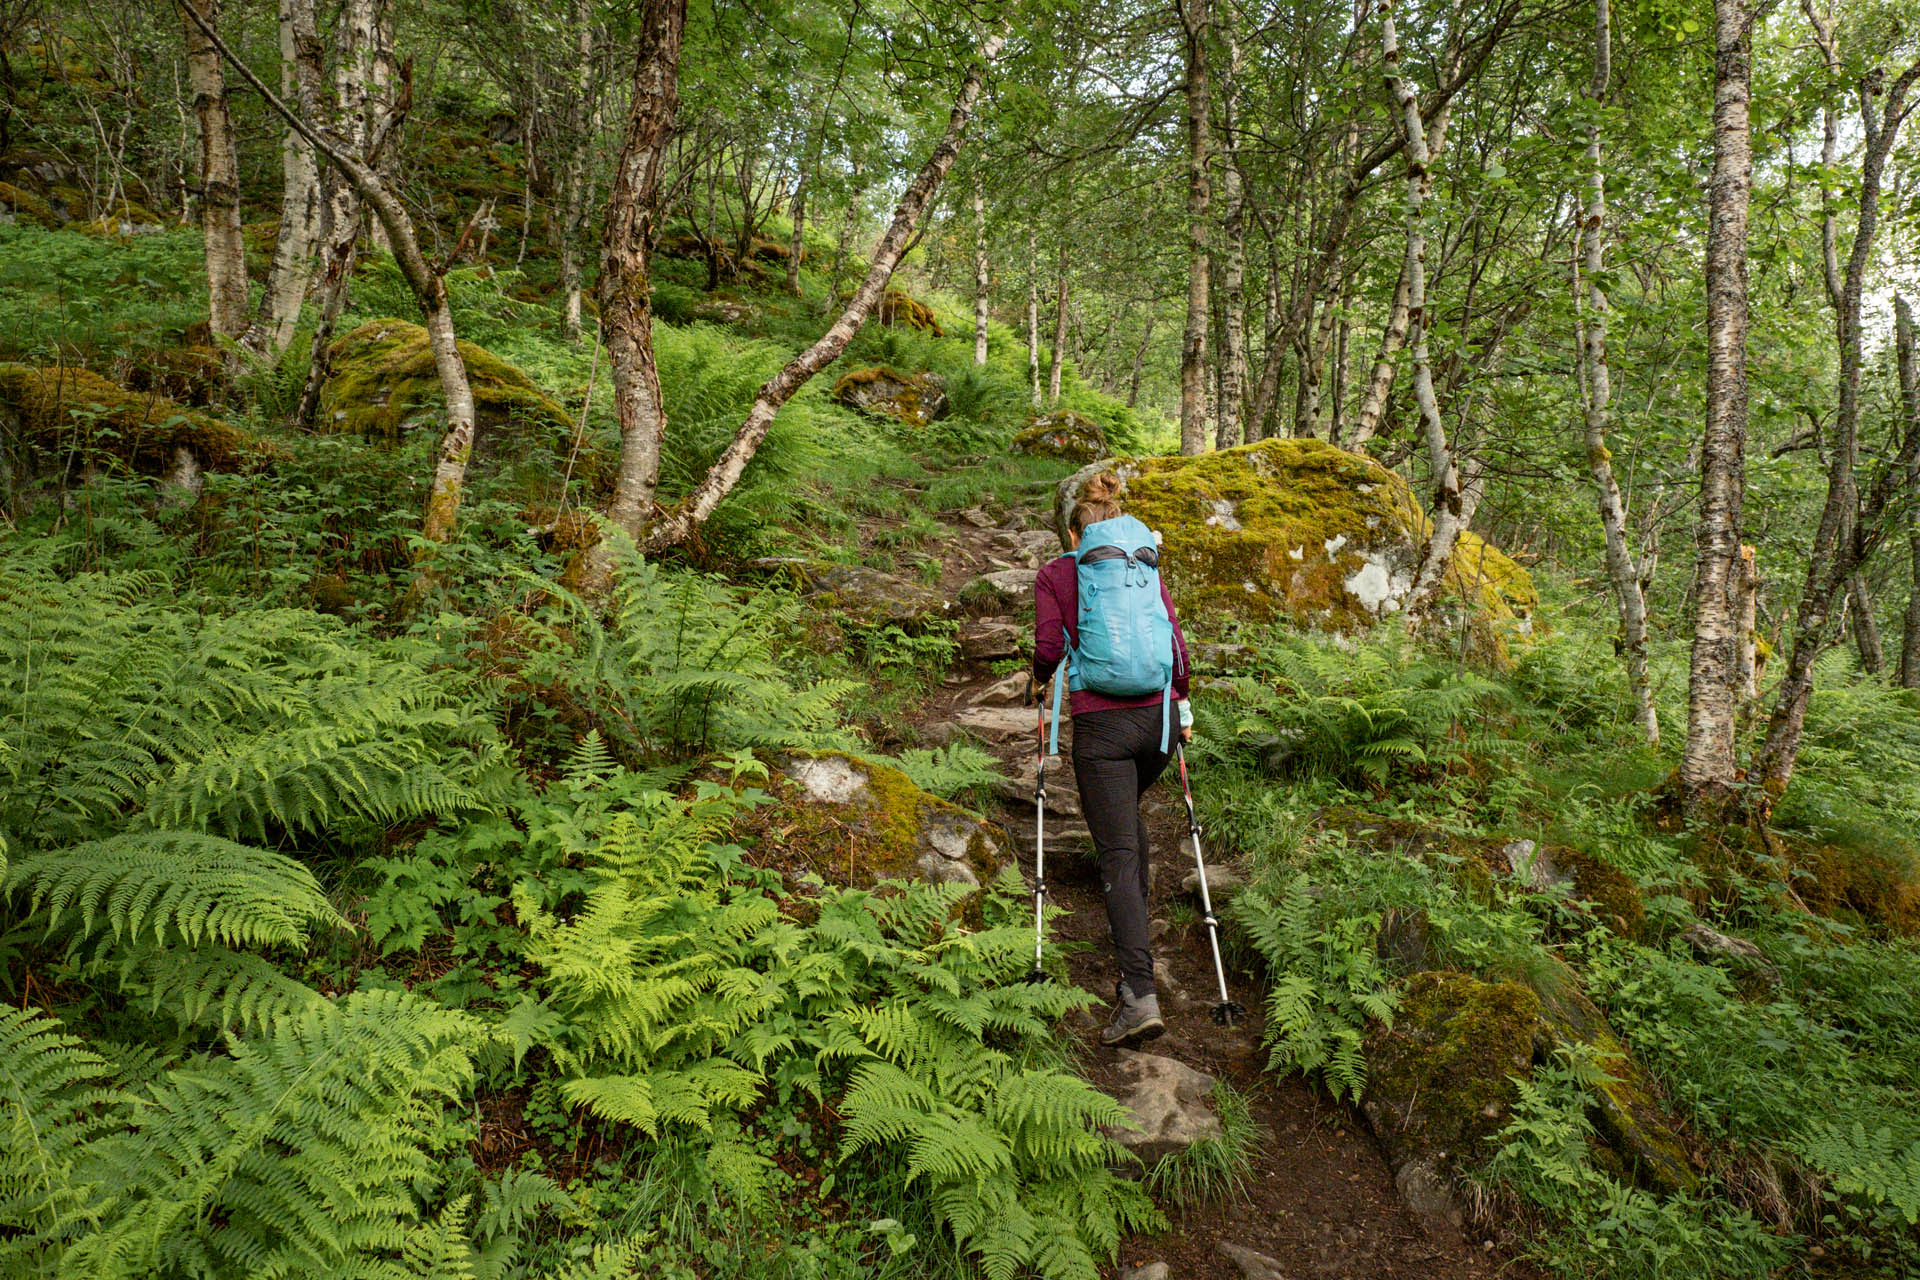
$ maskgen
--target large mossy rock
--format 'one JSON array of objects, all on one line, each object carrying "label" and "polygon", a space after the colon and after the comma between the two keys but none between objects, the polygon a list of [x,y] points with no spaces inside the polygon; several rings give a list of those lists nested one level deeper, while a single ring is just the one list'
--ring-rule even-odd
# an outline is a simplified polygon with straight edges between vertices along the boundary
[{"label": "large mossy rock", "polygon": [[139,474],[167,478],[191,488],[197,471],[238,472],[271,460],[275,452],[252,435],[200,410],[188,408],[158,394],[135,394],[91,371],[69,367],[38,368],[17,364],[0,364],[0,434],[11,436],[42,457],[59,457],[70,466],[87,467],[115,461]]},{"label": "large mossy rock", "polygon": [[1388,1156],[1403,1200],[1423,1218],[1460,1224],[1461,1216],[1452,1196],[1453,1174],[1485,1154],[1488,1141],[1504,1123],[1517,1096],[1516,1078],[1530,1078],[1540,1003],[1534,992],[1516,983],[1487,983],[1461,973],[1429,970],[1415,975],[1408,983],[1391,1029],[1376,1031],[1366,1044],[1367,1085],[1361,1109]]},{"label": "large mossy rock", "polygon": [[832,390],[833,397],[845,406],[872,416],[891,418],[912,427],[923,427],[945,415],[949,404],[943,381],[932,373],[902,374],[888,367],[882,366],[849,372],[836,382]]},{"label": "large mossy rock", "polygon": [[1098,423],[1069,409],[1034,417],[1028,426],[1015,436],[1012,443],[1014,451],[1040,457],[1046,457],[1081,463],[1091,463],[1105,459],[1112,454],[1108,442]]},{"label": "large mossy rock", "polygon": [[[1374,461],[1315,439],[1274,439],[1198,457],[1128,458],[1093,463],[1059,484],[1055,516],[1062,535],[1078,493],[1095,473],[1111,470],[1123,480],[1125,509],[1162,534],[1167,544],[1161,570],[1178,607],[1189,618],[1289,619],[1297,625],[1341,633],[1357,632],[1402,609],[1430,525],[1403,479]],[[1529,574],[1506,556],[1469,532],[1461,534],[1446,581],[1447,594],[1476,606],[1484,619],[1526,631],[1538,601]]]},{"label": "large mossy rock", "polygon": [[60,220],[48,202],[32,192],[0,181],[0,225],[23,222],[54,230],[60,225]]},{"label": "large mossy rock", "polygon": [[794,753],[778,760],[772,790],[776,803],[754,813],[742,837],[755,852],[755,861],[793,875],[810,873],[830,883],[865,887],[890,878],[981,886],[996,877],[1007,860],[1004,835],[963,809],[918,788],[904,773],[888,765],[842,752]]},{"label": "large mossy rock", "polygon": [[[425,328],[401,319],[381,318],[366,322],[329,347],[332,374],[322,391],[319,427],[323,431],[394,440],[420,427],[444,428],[445,404]],[[475,401],[477,440],[508,427],[533,427],[542,435],[569,433],[569,415],[559,403],[542,391],[522,370],[473,343],[460,341],[457,346],[466,366]]]},{"label": "large mossy rock", "polygon": [[945,337],[944,331],[931,307],[913,298],[902,290],[889,288],[884,294],[875,311],[876,318],[883,326],[907,328],[928,332],[937,337]]}]

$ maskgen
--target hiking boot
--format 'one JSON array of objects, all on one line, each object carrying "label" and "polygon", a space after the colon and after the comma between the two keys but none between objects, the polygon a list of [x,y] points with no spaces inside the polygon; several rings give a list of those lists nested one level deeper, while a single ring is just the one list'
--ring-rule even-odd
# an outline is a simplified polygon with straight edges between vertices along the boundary
[{"label": "hiking boot", "polygon": [[1099,1038],[1102,1045],[1110,1047],[1157,1038],[1166,1030],[1161,1016],[1157,997],[1154,993],[1136,998],[1123,980],[1116,988],[1116,1010],[1110,1023],[1101,1032]]}]

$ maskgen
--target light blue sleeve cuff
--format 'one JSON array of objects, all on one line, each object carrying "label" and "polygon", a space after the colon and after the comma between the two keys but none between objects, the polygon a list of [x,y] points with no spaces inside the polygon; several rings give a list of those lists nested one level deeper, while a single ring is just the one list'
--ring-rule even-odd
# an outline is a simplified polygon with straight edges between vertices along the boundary
[{"label": "light blue sleeve cuff", "polygon": [[1183,729],[1192,727],[1194,723],[1194,717],[1190,702],[1185,699],[1179,699],[1178,704],[1179,723]]}]

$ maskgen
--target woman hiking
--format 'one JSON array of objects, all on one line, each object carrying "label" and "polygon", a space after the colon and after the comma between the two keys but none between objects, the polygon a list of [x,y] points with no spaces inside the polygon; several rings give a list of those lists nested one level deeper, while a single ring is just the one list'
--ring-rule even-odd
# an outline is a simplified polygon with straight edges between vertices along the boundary
[{"label": "woman hiking", "polygon": [[[1139,802],[1170,761],[1173,732],[1191,740],[1187,651],[1171,598],[1159,578],[1157,538],[1120,508],[1120,480],[1103,472],[1087,481],[1068,519],[1069,552],[1043,567],[1035,583],[1034,688],[1042,694],[1049,678],[1066,681],[1072,724],[1072,759],[1085,820],[1095,845],[1118,968],[1115,1015],[1099,1038],[1108,1047],[1155,1038],[1165,1030],[1157,999],[1149,924],[1149,845]],[[1054,692],[1055,746],[1060,699]]]}]

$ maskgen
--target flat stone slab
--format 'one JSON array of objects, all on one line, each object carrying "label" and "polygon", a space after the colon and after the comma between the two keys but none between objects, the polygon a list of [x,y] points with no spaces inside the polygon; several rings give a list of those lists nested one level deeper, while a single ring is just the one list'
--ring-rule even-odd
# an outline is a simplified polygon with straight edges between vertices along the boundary
[{"label": "flat stone slab", "polygon": [[1015,672],[974,692],[967,700],[974,705],[1018,706],[1027,708],[1027,713],[1031,716],[1033,709],[1028,700],[1028,690],[1032,684],[1029,672]]},{"label": "flat stone slab", "polygon": [[1216,1244],[1218,1252],[1239,1267],[1246,1280],[1289,1280],[1278,1260],[1269,1255],[1229,1242],[1221,1241]]},{"label": "flat stone slab", "polygon": [[1156,1261],[1133,1268],[1125,1269],[1119,1272],[1119,1280],[1170,1280],[1170,1267],[1166,1262]]},{"label": "flat stone slab", "polygon": [[1107,1132],[1150,1167],[1164,1157],[1182,1151],[1198,1140],[1222,1136],[1221,1123],[1205,1101],[1215,1085],[1214,1078],[1172,1058],[1119,1049],[1114,1095],[1131,1112],[1137,1127],[1115,1126]]},{"label": "flat stone slab", "polygon": [[955,715],[954,723],[991,742],[1005,742],[1017,739],[1032,739],[1035,733],[1035,717],[1029,708],[1001,706],[981,706],[964,709]]},{"label": "flat stone slab", "polygon": [[1026,629],[1010,619],[1000,618],[985,618],[962,622],[958,635],[961,656],[969,661],[988,662],[1023,656],[1026,650]]},{"label": "flat stone slab", "polygon": [[969,602],[985,600],[996,601],[1001,607],[1014,608],[1030,607],[1038,570],[1030,568],[1010,568],[982,574],[961,589],[961,597]]},{"label": "flat stone slab", "polygon": [[[1207,875],[1206,879],[1208,894],[1217,908],[1226,898],[1238,892],[1244,885],[1244,878],[1229,867],[1209,862],[1206,867]],[[1183,891],[1198,898],[1200,890],[1200,871],[1196,868],[1187,872],[1181,883]],[[1191,841],[1183,841],[1187,853],[1191,850]]]},{"label": "flat stone slab", "polygon": [[800,584],[809,598],[828,602],[836,617],[867,626],[901,625],[906,628],[950,615],[955,605],[942,593],[916,581],[864,566],[836,564],[793,557],[766,557],[750,562],[754,569],[787,576]]}]

